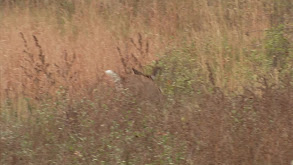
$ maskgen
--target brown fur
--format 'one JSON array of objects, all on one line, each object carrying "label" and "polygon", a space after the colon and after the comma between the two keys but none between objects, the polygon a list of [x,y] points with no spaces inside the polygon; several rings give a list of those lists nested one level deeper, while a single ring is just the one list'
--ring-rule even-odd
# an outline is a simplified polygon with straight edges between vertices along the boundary
[{"label": "brown fur", "polygon": [[141,75],[128,75],[127,77],[122,80],[122,84],[125,89],[129,89],[127,90],[139,101],[149,101],[154,103],[158,103],[162,101],[162,94],[160,90],[157,86],[154,81],[148,78]]}]

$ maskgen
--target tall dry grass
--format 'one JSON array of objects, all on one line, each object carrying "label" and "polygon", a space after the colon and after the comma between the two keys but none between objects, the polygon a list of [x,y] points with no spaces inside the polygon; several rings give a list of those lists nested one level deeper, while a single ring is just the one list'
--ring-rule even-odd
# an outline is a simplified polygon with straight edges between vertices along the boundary
[{"label": "tall dry grass", "polygon": [[28,46],[36,53],[38,48],[34,44],[32,34],[37,37],[48,62],[52,65],[61,61],[64,52],[75,53],[77,58],[75,67],[82,77],[79,83],[88,85],[96,82],[103,70],[108,69],[121,70],[121,63],[118,57],[117,46],[125,48],[125,53],[132,53],[136,54],[135,49],[130,43],[129,38],[134,38],[138,33],[142,33],[150,42],[150,60],[169,51],[193,42],[198,59],[194,65],[200,65],[205,71],[209,62],[216,72],[216,82],[218,86],[234,89],[245,81],[243,76],[237,73],[241,65],[247,66],[244,61],[245,57],[243,50],[251,48],[252,41],[260,42],[264,31],[270,27],[269,8],[271,4],[267,2],[249,2],[227,1],[223,2],[197,1],[186,1],[178,2],[174,1],[146,2],[124,1],[120,2],[110,1],[75,2],[73,1],[53,2],[46,4],[39,2],[25,5],[17,1],[9,7],[2,7],[1,44],[2,57],[1,62],[1,95],[2,101],[8,93],[15,95],[21,91],[21,85],[24,78],[23,71],[20,67],[25,54],[23,53],[24,45],[20,33],[26,37]]},{"label": "tall dry grass", "polygon": [[[229,0],[222,1],[202,0],[159,0],[145,1],[125,0],[117,1],[113,0],[81,1],[66,0],[62,1],[16,0],[12,1],[0,1],[0,98],[1,102],[0,131],[0,164],[122,164],[288,164],[292,159],[292,72],[292,2],[288,0],[275,1],[271,0],[249,1]],[[128,67],[138,67],[148,73],[153,60],[163,69],[157,82],[166,96],[166,105],[159,107],[152,105],[140,105],[128,95],[122,97],[113,93],[104,79],[104,70],[111,69],[122,75],[126,74],[125,65],[121,59],[126,60]]]}]

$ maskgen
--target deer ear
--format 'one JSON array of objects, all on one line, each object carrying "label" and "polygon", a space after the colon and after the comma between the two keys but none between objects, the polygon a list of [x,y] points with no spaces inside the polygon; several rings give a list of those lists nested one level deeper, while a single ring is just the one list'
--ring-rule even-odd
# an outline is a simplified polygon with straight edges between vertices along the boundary
[{"label": "deer ear", "polygon": [[153,71],[152,76],[155,76],[153,77],[157,76],[158,73],[162,70],[161,67],[154,67]]},{"label": "deer ear", "polygon": [[117,83],[121,82],[121,77],[113,71],[111,70],[107,70],[105,71],[106,75],[107,75],[112,78],[115,83],[117,82]]},{"label": "deer ear", "polygon": [[145,75],[143,73],[133,68],[132,69],[134,73],[134,74],[141,75]]},{"label": "deer ear", "polygon": [[115,86],[117,90],[121,90],[123,86],[122,83],[123,80],[122,79],[118,74],[111,70],[106,70],[105,73],[108,77],[110,77],[115,84]]}]

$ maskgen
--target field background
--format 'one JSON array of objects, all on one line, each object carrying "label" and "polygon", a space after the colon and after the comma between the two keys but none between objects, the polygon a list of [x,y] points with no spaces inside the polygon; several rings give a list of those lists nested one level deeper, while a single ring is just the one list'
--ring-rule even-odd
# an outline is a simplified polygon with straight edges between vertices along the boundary
[{"label": "field background", "polygon": [[[293,159],[293,44],[293,2],[289,0],[102,0],[0,0],[0,164],[163,164],[223,164],[288,165]],[[143,105],[127,97],[122,97],[114,93],[112,88],[105,76],[104,71],[111,69],[123,76],[127,75],[122,59],[126,59],[127,67],[133,67],[148,74],[155,65],[162,68],[155,83],[161,88],[166,99],[164,105]]]}]

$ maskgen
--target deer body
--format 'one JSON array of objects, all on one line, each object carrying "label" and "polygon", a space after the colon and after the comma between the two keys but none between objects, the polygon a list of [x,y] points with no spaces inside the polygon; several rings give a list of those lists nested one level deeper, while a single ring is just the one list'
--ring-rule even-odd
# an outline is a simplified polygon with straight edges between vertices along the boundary
[{"label": "deer body", "polygon": [[118,92],[120,92],[125,89],[127,93],[128,92],[138,101],[147,101],[151,102],[156,103],[160,102],[162,98],[162,94],[160,90],[152,79],[147,76],[143,75],[142,73],[138,74],[134,74],[128,75],[122,78],[117,74],[111,70],[104,71],[112,80],[115,84],[115,86]]}]

